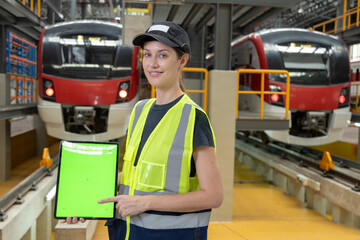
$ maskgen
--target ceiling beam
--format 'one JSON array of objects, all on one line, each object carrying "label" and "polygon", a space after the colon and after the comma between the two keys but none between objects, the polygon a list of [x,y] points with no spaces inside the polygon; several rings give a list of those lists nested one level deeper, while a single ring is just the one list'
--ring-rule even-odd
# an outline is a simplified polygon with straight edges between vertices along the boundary
[{"label": "ceiling beam", "polygon": [[44,0],[44,3],[57,15],[59,19],[64,20],[64,16],[61,12],[61,10],[56,7],[56,6],[52,1],[48,0]]},{"label": "ceiling beam", "polygon": [[249,32],[256,27],[262,24],[267,20],[278,15],[279,14],[286,9],[282,8],[273,8],[271,9],[260,16],[256,18],[247,24],[246,25],[242,30],[241,32],[245,33],[245,34]]},{"label": "ceiling beam", "polygon": [[[304,19],[305,20],[298,21],[291,26],[298,27],[303,27],[309,25],[315,25],[319,22],[323,22],[328,20],[330,19],[325,20],[322,16],[317,15],[313,14],[315,15],[308,15],[302,19]],[[336,9],[330,9],[325,12],[322,13],[322,15],[329,16],[334,16],[333,18],[337,17],[336,16]]]},{"label": "ceiling beam", "polygon": [[196,31],[200,31],[202,27],[208,23],[214,16],[215,18],[216,13],[216,9],[214,8],[210,8],[206,13],[202,19],[197,23],[196,27]]},{"label": "ceiling beam", "polygon": [[173,20],[175,17],[180,7],[179,5],[172,5],[171,9],[167,18],[167,21],[173,21]]},{"label": "ceiling beam", "polygon": [[245,6],[243,5],[236,5],[238,6],[234,6],[233,12],[233,16],[240,12]]},{"label": "ceiling beam", "polygon": [[259,14],[265,12],[267,9],[267,7],[254,7],[248,11],[233,22],[233,28],[235,29],[243,25],[246,25],[246,22],[253,18]]},{"label": "ceiling beam", "polygon": [[194,18],[199,12],[203,6],[202,4],[195,4],[189,12],[185,18],[182,24],[182,27],[185,29],[187,29],[191,22]]},{"label": "ceiling beam", "polygon": [[1,17],[7,20],[9,22],[6,22],[12,24],[16,23],[16,18],[8,12],[5,10],[1,8],[0,9],[0,13]]}]

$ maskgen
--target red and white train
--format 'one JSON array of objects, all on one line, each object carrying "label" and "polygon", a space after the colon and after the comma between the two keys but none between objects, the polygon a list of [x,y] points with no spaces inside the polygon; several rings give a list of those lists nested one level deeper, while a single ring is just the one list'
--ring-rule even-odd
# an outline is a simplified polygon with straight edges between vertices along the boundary
[{"label": "red and white train", "polygon": [[48,134],[56,138],[69,140],[104,141],[119,138],[125,136],[131,110],[139,98],[140,67],[139,60],[139,48],[122,44],[122,26],[115,23],[96,21],[73,21],[50,25],[44,28],[39,42],[38,67],[39,86],[38,111],[41,118],[45,123]]},{"label": "red and white train", "polygon": [[[264,131],[271,139],[295,145],[312,146],[330,143],[341,139],[343,131],[348,125],[351,118],[351,113],[349,109],[350,87],[350,63],[347,48],[340,38],[311,30],[287,28],[289,29],[277,29],[265,30],[250,34],[237,40],[232,43],[232,65],[234,69],[246,68],[253,69],[276,69],[287,70],[290,75],[290,100],[289,115],[291,119],[291,126],[289,130]],[[265,79],[265,91],[274,91],[273,95],[266,95],[264,102],[264,114],[284,117],[285,111],[283,97],[275,92],[286,91],[286,76],[270,74]],[[248,95],[240,94],[239,105],[239,110],[260,112],[260,96],[252,94]],[[247,75],[241,77],[240,90],[260,90],[260,74],[251,76]]]}]

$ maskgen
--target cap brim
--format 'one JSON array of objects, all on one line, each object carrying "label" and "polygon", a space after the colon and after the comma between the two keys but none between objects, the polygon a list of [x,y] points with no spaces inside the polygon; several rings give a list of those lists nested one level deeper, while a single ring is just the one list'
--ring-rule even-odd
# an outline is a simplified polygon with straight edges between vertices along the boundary
[{"label": "cap brim", "polygon": [[133,42],[134,45],[137,46],[143,47],[143,44],[151,39],[154,39],[166,45],[173,47],[180,47],[179,45],[174,42],[169,40],[169,39],[157,34],[141,33],[143,34],[139,34],[134,37]]}]

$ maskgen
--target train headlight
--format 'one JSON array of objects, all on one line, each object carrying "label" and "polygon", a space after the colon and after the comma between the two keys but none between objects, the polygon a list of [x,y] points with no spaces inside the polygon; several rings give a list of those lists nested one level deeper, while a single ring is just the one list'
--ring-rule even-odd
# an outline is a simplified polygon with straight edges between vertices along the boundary
[{"label": "train headlight", "polygon": [[279,95],[277,94],[272,94],[271,96],[271,100],[274,102],[278,102],[279,100]]},{"label": "train headlight", "polygon": [[54,102],[56,101],[55,95],[55,91],[53,82],[51,80],[47,79],[43,79],[43,99],[46,100]]},{"label": "train headlight", "polygon": [[118,103],[125,102],[129,100],[130,81],[125,81],[127,82],[121,82],[119,85],[116,98],[116,103]]},{"label": "train headlight", "polygon": [[129,84],[128,86],[128,82],[124,82],[120,84],[120,88],[126,90],[128,90]]},{"label": "train headlight", "polygon": [[123,99],[124,98],[126,98],[128,94],[126,90],[120,90],[119,93],[119,97]]},{"label": "train headlight", "polygon": [[45,91],[45,92],[48,97],[52,97],[54,94],[54,90],[51,88],[47,88]]},{"label": "train headlight", "polygon": [[341,95],[339,98],[339,103],[343,104],[344,103],[346,99],[344,95]]},{"label": "train headlight", "polygon": [[53,86],[53,85],[52,81],[46,80],[44,83],[45,88],[47,89],[48,88],[52,88]]},{"label": "train headlight", "polygon": [[283,97],[276,93],[277,92],[281,92],[281,87],[276,85],[270,84],[269,87],[270,91],[275,93],[271,94],[270,100],[271,98],[271,104],[280,106],[284,106]]},{"label": "train headlight", "polygon": [[341,107],[348,107],[349,103],[350,93],[350,88],[348,87],[346,87],[341,89],[340,94],[338,100],[338,105],[339,109]]}]

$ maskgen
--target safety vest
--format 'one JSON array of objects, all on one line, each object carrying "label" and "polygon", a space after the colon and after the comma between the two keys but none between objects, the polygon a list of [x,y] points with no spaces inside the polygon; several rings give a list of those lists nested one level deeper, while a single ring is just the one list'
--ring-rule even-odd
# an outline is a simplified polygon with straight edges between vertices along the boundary
[{"label": "safety vest", "polygon": [[[193,137],[196,113],[196,109],[203,110],[198,106],[185,94],[180,101],[170,108],[157,125],[146,141],[140,154],[136,167],[134,164],[141,139],[145,123],[151,106],[155,103],[156,99],[148,99],[138,102],[133,111],[130,117],[127,140],[121,179],[120,194],[129,195],[155,195],[184,193],[194,191],[199,189],[198,176],[190,177],[191,163],[191,159],[193,152]],[[131,217],[126,217],[127,227],[127,231],[126,240],[131,232],[130,224],[147,229],[177,229],[207,227],[209,222],[210,214],[210,210],[184,214],[170,215],[166,214],[160,215],[147,212]],[[213,136],[215,145],[215,137],[212,129],[211,129]],[[117,218],[122,218],[118,213]]]}]

